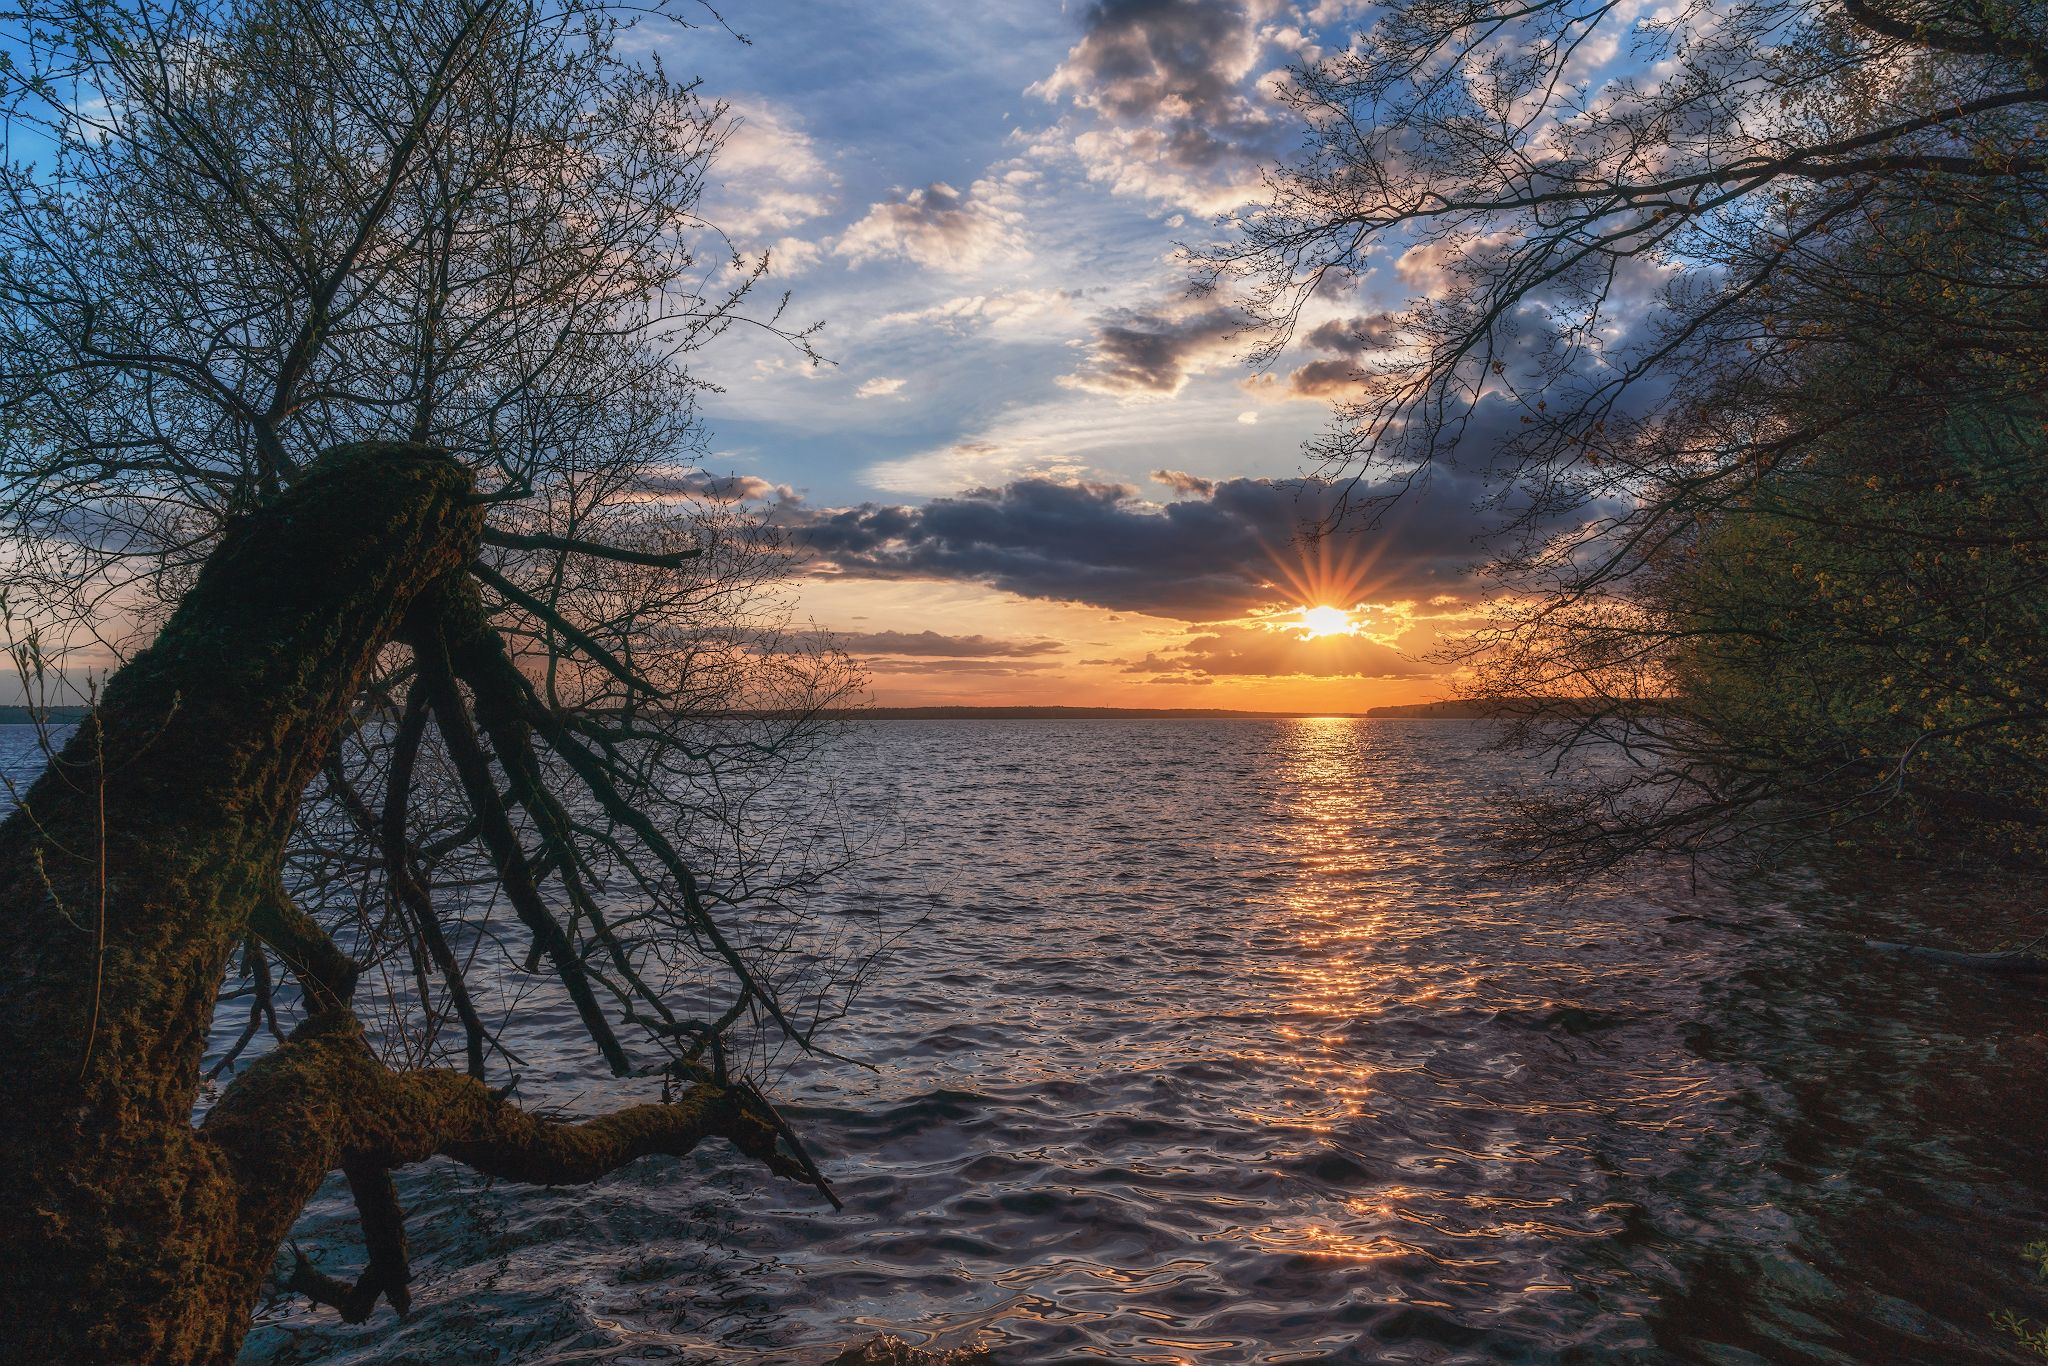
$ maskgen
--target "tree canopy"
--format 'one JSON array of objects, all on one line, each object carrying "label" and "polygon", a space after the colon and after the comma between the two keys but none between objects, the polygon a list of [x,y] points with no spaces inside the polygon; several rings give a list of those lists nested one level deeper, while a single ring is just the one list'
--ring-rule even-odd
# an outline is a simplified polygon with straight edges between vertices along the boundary
[{"label": "tree canopy", "polygon": [[[1367,269],[1387,259],[1422,293],[1360,332],[1378,339],[1313,453],[1327,475],[1349,479],[1361,522],[1377,511],[1365,480],[1405,487],[1446,462],[1485,471],[1491,487],[1493,626],[1466,644],[1474,691],[1520,703],[1519,741],[1552,747],[1580,786],[1565,806],[1532,813],[1541,851],[1595,865],[1655,847],[1697,852],[1928,802],[1976,805],[2038,762],[2042,676],[2024,640],[2040,607],[2039,397],[2047,342],[2048,18],[2038,6],[1967,0],[1755,0],[1657,11],[1607,4],[1416,3],[1388,5],[1352,43],[1297,70],[1287,96],[1304,122],[1305,152],[1270,175],[1270,197],[1206,258],[1212,284],[1233,283],[1266,322],[1271,356],[1309,306],[1369,308]],[[2031,795],[2005,805],[1998,820],[2038,824],[2043,808]]]},{"label": "tree canopy", "polygon": [[[231,1080],[197,1135],[166,1138],[165,1170],[259,1147],[321,1112],[325,1147],[234,1178],[267,1215],[212,1231],[166,1223],[161,1258],[192,1256],[193,1240],[242,1238],[186,1311],[158,1301],[125,1329],[111,1294],[92,1332],[174,1356],[238,1340],[256,1280],[320,1171],[343,1168],[363,1212],[371,1265],[352,1286],[301,1265],[292,1284],[356,1317],[405,1297],[404,1238],[388,1169],[436,1151],[523,1180],[589,1179],[616,1164],[722,1132],[780,1171],[824,1183],[746,1072],[782,1047],[819,1048],[875,946],[815,917],[806,898],[849,854],[833,817],[788,784],[860,679],[842,656],[788,626],[790,547],[703,471],[693,356],[732,327],[765,328],[808,358],[810,329],[785,326],[764,256],[747,256],[698,212],[732,117],[649,54],[711,10],[524,0],[448,0],[397,8],[348,0],[250,0],[130,5],[34,0],[7,13],[8,156],[0,181],[0,511],[17,659],[31,685],[59,686],[64,646],[96,641],[126,665],[8,822],[10,869],[38,869],[9,915],[15,1027],[62,1041],[20,1052],[19,1094],[105,1158],[39,1169],[46,1145],[17,1155],[73,1231],[41,1230],[54,1277],[137,1176],[118,1155],[150,1124],[185,1135],[215,997],[247,1024],[213,1074]],[[604,1070],[686,1088],[672,1106],[629,1108],[576,1132],[510,1106],[524,1023],[549,1002],[572,1012]],[[198,821],[176,858],[248,867],[190,884],[216,905],[162,912],[150,870],[169,855],[142,799],[149,794]],[[225,755],[185,761],[194,796],[160,771],[205,715]],[[134,1055],[143,1003],[175,998],[174,1046]],[[190,936],[169,958],[134,937],[147,906]],[[93,1276],[156,1275],[121,1254]],[[144,813],[145,830],[116,830],[106,812]],[[91,980],[89,1008],[60,985]]]}]

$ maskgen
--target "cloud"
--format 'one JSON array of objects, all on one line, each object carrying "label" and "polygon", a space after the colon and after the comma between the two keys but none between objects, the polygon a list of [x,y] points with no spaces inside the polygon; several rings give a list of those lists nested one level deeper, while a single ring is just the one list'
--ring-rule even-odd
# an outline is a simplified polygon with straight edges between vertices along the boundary
[{"label": "cloud", "polygon": [[1047,97],[1067,96],[1078,106],[1130,121],[1162,112],[1183,117],[1234,104],[1262,46],[1255,27],[1255,12],[1268,6],[1248,6],[1239,0],[1099,0],[1087,12],[1085,33],[1054,73],[1033,90]]},{"label": "cloud", "polygon": [[1329,354],[1323,358],[1311,360],[1289,372],[1283,381],[1269,374],[1252,376],[1241,382],[1242,389],[1262,399],[1324,399],[1356,396],[1365,356],[1394,348],[1400,343],[1399,316],[1385,312],[1327,320],[1301,337],[1304,346]]},{"label": "cloud", "polygon": [[1014,329],[1047,319],[1063,319],[1071,316],[1078,291],[1059,289],[1027,289],[1013,291],[962,295],[919,309],[890,312],[875,320],[878,327],[905,326],[936,326],[957,334],[985,327],[994,330]]},{"label": "cloud", "polygon": [[907,381],[901,378],[881,377],[877,376],[862,383],[854,392],[855,398],[860,399],[895,396],[903,389]]},{"label": "cloud", "polygon": [[1279,20],[1285,7],[1277,0],[1099,0],[1087,10],[1084,33],[1053,74],[1030,90],[1049,101],[1065,101],[1075,113],[1037,139],[1033,149],[1042,155],[1075,157],[1091,177],[1123,193],[1190,207],[1204,214],[1220,213],[1256,197],[1259,169],[1285,150],[1295,122],[1273,99],[1267,64],[1309,52],[1305,35]]},{"label": "cloud", "polygon": [[1479,487],[1446,470],[1405,497],[1371,530],[1339,531],[1304,545],[1298,538],[1305,525],[1331,511],[1337,490],[1315,481],[1239,478],[1210,482],[1183,476],[1188,497],[1162,506],[1142,501],[1128,485],[1029,478],[912,507],[869,503],[853,508],[801,510],[783,523],[818,557],[817,572],[858,578],[963,580],[983,583],[1025,597],[1074,602],[1190,621],[1237,619],[1262,609],[1316,600],[1342,605],[1470,594],[1463,569],[1474,560]]},{"label": "cloud", "polygon": [[1215,489],[1215,481],[1178,470],[1160,469],[1152,472],[1151,478],[1184,496],[1191,495],[1206,498],[1212,496]]},{"label": "cloud", "polygon": [[1391,349],[1399,343],[1399,318],[1395,314],[1383,312],[1368,315],[1328,320],[1310,331],[1302,338],[1306,346],[1355,358],[1368,352]]},{"label": "cloud", "polygon": [[1379,641],[1363,635],[1337,635],[1308,640],[1293,630],[1258,625],[1225,625],[1195,636],[1176,650],[1152,654],[1124,666],[1124,672],[1198,676],[1204,678],[1235,676],[1300,676],[1392,679],[1433,674],[1437,669]]},{"label": "cloud", "polygon": [[[714,184],[707,195],[706,216],[742,245],[765,241],[828,212],[835,206],[837,181],[815,144],[790,115],[761,101],[732,101],[735,126],[714,163]],[[778,263],[790,274],[806,265],[805,250],[811,245],[785,235],[773,248]]]},{"label": "cloud", "polygon": [[1060,379],[1063,385],[1121,397],[1172,396],[1183,388],[1188,378],[1236,355],[1247,321],[1242,313],[1229,306],[1209,306],[1191,310],[1143,311],[1121,310],[1100,321],[1083,368]]},{"label": "cloud", "polygon": [[1356,363],[1347,359],[1321,359],[1309,362],[1289,372],[1284,381],[1276,382],[1271,375],[1256,377],[1246,385],[1248,391],[1263,396],[1274,394],[1286,399],[1326,399],[1346,396],[1357,393],[1360,371]]},{"label": "cloud", "polygon": [[771,264],[777,276],[786,277],[801,274],[822,260],[823,250],[817,243],[793,236],[784,236],[772,244],[770,251]]},{"label": "cloud", "polygon": [[1041,400],[1008,405],[954,440],[876,461],[860,470],[867,484],[899,495],[940,496],[966,488],[993,486],[1031,475],[1071,479],[1105,469],[1147,468],[1169,452],[1209,451],[1240,429],[1218,426],[1215,409],[1206,403],[1077,402],[1070,386],[1052,386]]},{"label": "cloud", "polygon": [[944,673],[999,677],[1015,676],[1056,668],[1055,663],[1047,661],[927,659],[877,659],[864,661],[864,667],[870,672],[916,674]]},{"label": "cloud", "polygon": [[876,632],[854,633],[843,632],[821,633],[819,637],[853,654],[925,658],[980,659],[1014,659],[1058,653],[1064,648],[1060,642],[1048,639],[1028,640],[1010,640],[981,635],[951,636],[928,630],[913,633],[886,630]]},{"label": "cloud", "polygon": [[972,272],[998,259],[1018,255],[1023,251],[1021,191],[1035,175],[1014,166],[1007,170],[998,168],[963,192],[943,182],[935,182],[874,205],[836,240],[833,250],[857,266],[873,260],[904,259],[929,269],[955,273]]},{"label": "cloud", "polygon": [[660,498],[681,498],[724,503],[751,501],[774,501],[793,506],[802,502],[802,497],[790,485],[774,483],[754,475],[715,475],[706,470],[672,467],[665,471],[650,473],[642,482],[643,490]]}]

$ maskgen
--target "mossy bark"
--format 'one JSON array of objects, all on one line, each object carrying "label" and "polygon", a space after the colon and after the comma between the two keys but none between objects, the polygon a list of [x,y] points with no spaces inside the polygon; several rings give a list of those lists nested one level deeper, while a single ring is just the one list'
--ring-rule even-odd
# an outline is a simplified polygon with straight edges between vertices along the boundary
[{"label": "mossy bark", "polygon": [[[380,652],[447,600],[474,556],[483,525],[465,470],[439,451],[374,443],[329,452],[297,485],[228,533],[155,643],[110,679],[102,701],[0,829],[0,1361],[226,1363],[241,1345],[255,1301],[302,1206],[329,1172],[343,1170],[362,1216],[370,1264],[352,1285],[300,1265],[290,1285],[358,1320],[382,1297],[403,1311],[409,1299],[403,1220],[389,1171],[440,1154],[506,1180],[553,1184],[591,1181],[645,1154],[682,1154],[714,1134],[791,1179],[812,1180],[801,1162],[778,1150],[778,1122],[748,1087],[694,1086],[674,1103],[639,1105],[575,1124],[533,1117],[489,1091],[477,1077],[444,1070],[392,1072],[373,1055],[349,1003],[358,967],[288,898],[279,867],[305,789],[327,758]],[[305,989],[308,1017],[286,1042],[240,1075],[196,1129],[192,1122],[208,1025],[230,955],[251,933],[267,941]]]},{"label": "mossy bark", "polygon": [[279,919],[277,869],[304,790],[329,751],[372,664],[414,599],[472,557],[482,523],[460,465],[423,448],[367,444],[330,453],[288,494],[230,531],[157,641],[109,680],[101,703],[0,829],[0,1216],[0,1340],[22,1361],[220,1361],[232,1357],[279,1242],[325,1171],[313,1112],[273,1113],[262,1126],[274,1143],[225,1141],[190,1124],[212,1005],[230,956],[261,911]]},{"label": "mossy bark", "polygon": [[[644,1153],[681,1153],[717,1134],[787,1174],[774,1128],[740,1092],[698,1086],[677,1103],[635,1107],[574,1125],[531,1117],[453,1070],[394,1073],[376,1060],[347,1004],[355,967],[288,899],[278,873],[304,788],[326,760],[381,649],[474,556],[482,526],[465,471],[448,457],[413,446],[365,444],[329,453],[286,495],[231,530],[156,642],[111,679],[99,706],[0,828],[0,1361],[18,1362],[228,1362],[240,1347],[255,1299],[292,1224],[326,1172],[344,1168],[364,1215],[372,1268],[352,1287],[304,1271],[292,1283],[357,1318],[382,1297],[406,1306],[403,1228],[388,1169],[440,1153],[511,1180],[585,1183]],[[236,1079],[199,1129],[191,1121],[213,1003],[232,951],[252,934],[265,938],[306,988],[310,1017],[285,1044]]]}]

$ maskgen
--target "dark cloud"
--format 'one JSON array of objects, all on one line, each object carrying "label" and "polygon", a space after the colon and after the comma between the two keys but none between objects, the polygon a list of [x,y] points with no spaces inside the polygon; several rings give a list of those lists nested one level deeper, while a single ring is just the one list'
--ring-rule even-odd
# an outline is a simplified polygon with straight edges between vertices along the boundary
[{"label": "dark cloud", "polygon": [[1212,307],[1185,313],[1124,310],[1100,320],[1085,366],[1062,381],[1074,387],[1120,396],[1177,394],[1189,376],[1233,355],[1248,324],[1244,316],[1231,307]]},{"label": "dark cloud", "polygon": [[981,635],[951,636],[928,630],[914,633],[887,630],[861,633],[838,632],[825,634],[825,640],[853,654],[968,659],[1020,658],[1057,653],[1063,648],[1059,642],[1051,640],[1009,640]]},{"label": "dark cloud", "polygon": [[1231,0],[1101,0],[1086,11],[1084,38],[1070,50],[1057,79],[1072,86],[1075,102],[1126,119],[1148,118],[1166,107],[1193,113],[1228,104],[1240,93],[1231,73],[1249,61],[1250,19],[1244,4]]},{"label": "dark cloud", "polygon": [[1396,316],[1387,312],[1329,320],[1306,333],[1300,340],[1309,348],[1328,353],[1328,357],[1311,360],[1289,372],[1283,381],[1260,375],[1244,385],[1251,392],[1270,396],[1277,388],[1285,398],[1325,399],[1355,396],[1364,356],[1393,348],[1400,342]]},{"label": "dark cloud", "polygon": [[1243,200],[1255,185],[1257,170],[1283,152],[1294,125],[1255,84],[1267,67],[1297,53],[1301,35],[1272,21],[1281,7],[1267,0],[1100,0],[1086,11],[1083,35],[1051,77],[1033,89],[1050,98],[1065,98],[1093,122],[1064,143],[1095,176],[1122,190],[1186,204],[1207,213]]},{"label": "dark cloud", "polygon": [[1302,339],[1307,346],[1340,355],[1356,357],[1367,352],[1390,349],[1399,342],[1398,317],[1390,313],[1377,313],[1356,317],[1330,320],[1309,331]]},{"label": "dark cloud", "polygon": [[1283,382],[1287,396],[1308,399],[1327,399],[1356,394],[1360,370],[1354,361],[1345,359],[1323,359],[1310,362],[1291,371]]},{"label": "dark cloud", "polygon": [[819,558],[821,572],[872,578],[925,578],[979,581],[1027,597],[1077,602],[1191,621],[1220,621],[1275,604],[1419,599],[1470,591],[1462,570],[1478,557],[1472,537],[1482,523],[1472,509],[1480,487],[1447,470],[1411,492],[1367,530],[1335,532],[1305,546],[1298,538],[1304,527],[1330,513],[1336,491],[1315,481],[1240,478],[1216,481],[1207,495],[1156,506],[1139,500],[1129,486],[1032,478],[934,501],[920,508],[872,504],[804,513],[786,523]]}]

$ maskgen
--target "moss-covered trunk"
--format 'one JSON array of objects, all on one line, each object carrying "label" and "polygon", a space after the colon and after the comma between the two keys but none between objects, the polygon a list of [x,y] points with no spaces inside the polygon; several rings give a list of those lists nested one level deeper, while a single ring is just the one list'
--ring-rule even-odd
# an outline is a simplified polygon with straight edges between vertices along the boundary
[{"label": "moss-covered trunk", "polygon": [[[350,1070],[372,1065],[352,1017],[339,1012],[231,1088],[227,1122],[198,1130],[190,1123],[213,1001],[232,953],[259,921],[289,959],[293,913],[278,895],[277,866],[303,791],[330,750],[372,663],[419,595],[473,557],[480,526],[465,471],[446,456],[417,448],[371,444],[325,455],[292,490],[230,531],[157,641],[110,680],[101,704],[0,829],[0,1358],[25,1362],[213,1362],[232,1358],[281,1240],[336,1156],[328,1108]],[[318,1084],[293,1084],[325,1055],[334,1063]]]}]

